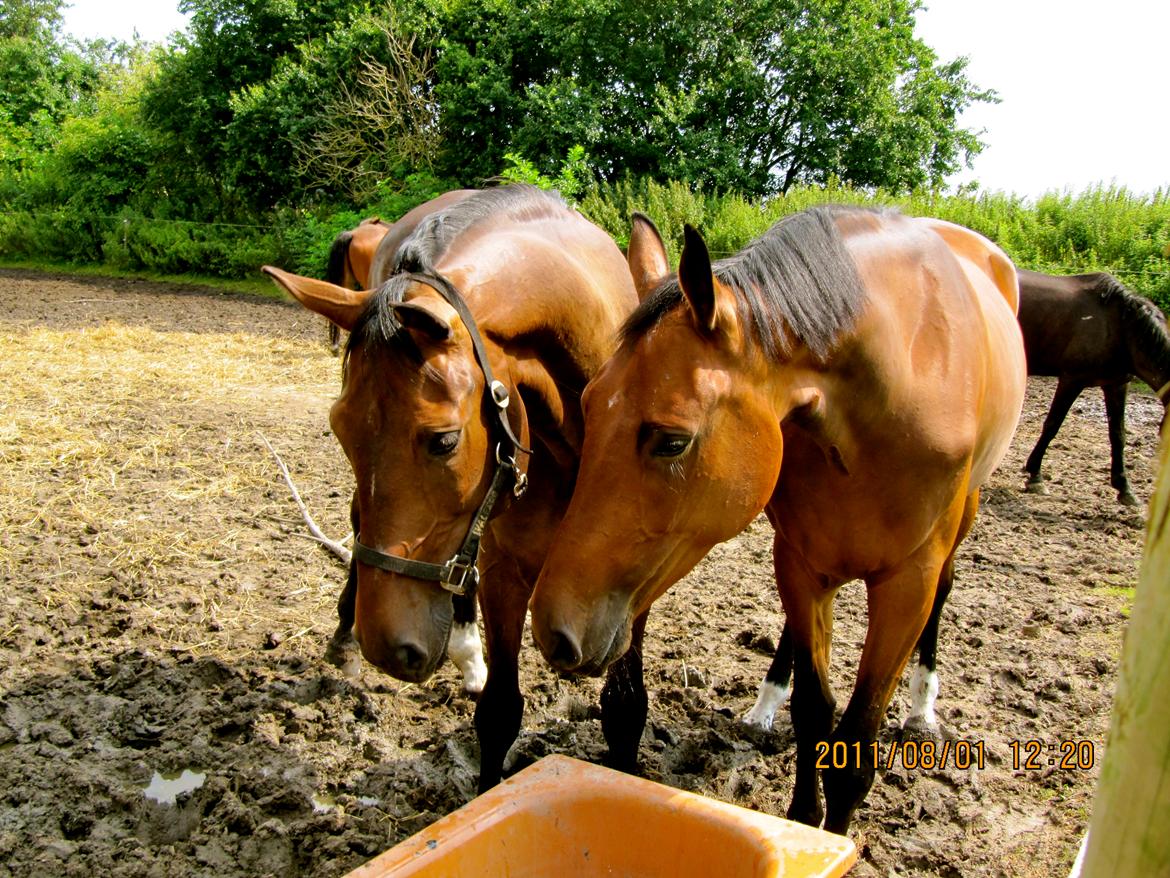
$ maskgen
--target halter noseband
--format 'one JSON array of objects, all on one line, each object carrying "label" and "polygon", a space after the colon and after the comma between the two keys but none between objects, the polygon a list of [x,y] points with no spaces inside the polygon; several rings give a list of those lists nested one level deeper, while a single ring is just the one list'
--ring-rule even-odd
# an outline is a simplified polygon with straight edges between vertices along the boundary
[{"label": "halter noseband", "polygon": [[[456,288],[442,276],[409,273],[399,276],[429,286],[437,292],[454,308],[469,332],[475,356],[485,379],[484,396],[489,399],[496,414],[495,470],[487,492],[472,520],[468,533],[456,554],[443,564],[416,560],[382,552],[363,544],[355,537],[352,559],[368,566],[418,579],[436,581],[446,590],[460,596],[473,596],[479,581],[479,573],[476,565],[482,536],[493,510],[501,495],[510,489],[514,497],[521,498],[527,487],[527,475],[516,465],[516,451],[531,455],[531,450],[523,446],[515,434],[507,416],[510,395],[505,385],[494,378],[483,341],[475,321],[465,301]],[[512,446],[510,455],[504,451],[505,444]]]}]

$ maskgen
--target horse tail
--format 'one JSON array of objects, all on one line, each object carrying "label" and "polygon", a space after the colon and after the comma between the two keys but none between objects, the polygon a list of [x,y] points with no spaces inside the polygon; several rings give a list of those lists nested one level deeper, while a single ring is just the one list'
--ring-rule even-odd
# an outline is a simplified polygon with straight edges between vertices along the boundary
[{"label": "horse tail", "polygon": [[331,283],[348,288],[350,286],[348,274],[348,252],[353,235],[351,230],[340,232],[334,240],[329,253],[326,274],[326,280]]},{"label": "horse tail", "polygon": [[1131,290],[1111,275],[1102,272],[1098,285],[1098,289],[1102,302],[1107,304],[1116,303],[1120,313],[1122,326],[1131,352],[1135,345],[1142,353],[1141,359],[1130,356],[1139,377],[1157,393],[1164,394],[1170,381],[1170,335],[1165,317],[1157,305],[1147,298]]}]

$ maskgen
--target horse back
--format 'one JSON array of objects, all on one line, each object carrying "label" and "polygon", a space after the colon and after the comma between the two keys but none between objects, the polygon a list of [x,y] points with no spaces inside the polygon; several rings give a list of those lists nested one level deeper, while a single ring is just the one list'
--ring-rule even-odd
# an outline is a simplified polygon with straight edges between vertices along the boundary
[{"label": "horse back", "polygon": [[448,208],[474,195],[477,190],[452,190],[413,208],[392,224],[378,243],[370,260],[368,284],[368,288],[376,288],[386,281],[391,275],[398,249],[424,219],[432,214]]},{"label": "horse back", "polygon": [[1111,276],[1103,273],[1061,276],[1021,270],[1019,322],[1026,350],[1028,373],[1032,375],[1078,377],[1090,384],[1127,378],[1131,369],[1124,341],[1119,296],[1109,295],[1115,282]]}]

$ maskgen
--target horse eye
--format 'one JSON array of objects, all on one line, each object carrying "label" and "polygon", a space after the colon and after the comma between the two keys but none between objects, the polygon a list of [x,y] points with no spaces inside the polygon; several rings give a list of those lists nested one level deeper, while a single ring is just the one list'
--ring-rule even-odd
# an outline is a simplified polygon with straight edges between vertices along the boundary
[{"label": "horse eye", "polygon": [[656,457],[669,458],[679,457],[688,450],[693,440],[693,436],[683,434],[661,433],[656,438],[650,448],[651,455]]},{"label": "horse eye", "polygon": [[459,445],[460,431],[450,431],[432,434],[428,442],[428,451],[432,456],[439,457],[443,457],[448,456],[454,452]]}]

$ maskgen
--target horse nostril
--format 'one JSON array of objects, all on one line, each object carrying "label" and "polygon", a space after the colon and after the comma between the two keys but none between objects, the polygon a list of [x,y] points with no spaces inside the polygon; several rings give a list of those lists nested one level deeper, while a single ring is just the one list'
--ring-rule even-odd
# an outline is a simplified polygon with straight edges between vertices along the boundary
[{"label": "horse nostril", "polygon": [[576,639],[571,635],[563,631],[555,630],[550,635],[551,644],[548,653],[548,661],[555,667],[561,670],[572,670],[581,664],[581,651]]},{"label": "horse nostril", "polygon": [[422,670],[426,662],[426,655],[421,649],[412,644],[407,643],[395,647],[394,656],[396,663],[403,672],[410,673],[416,673]]}]

